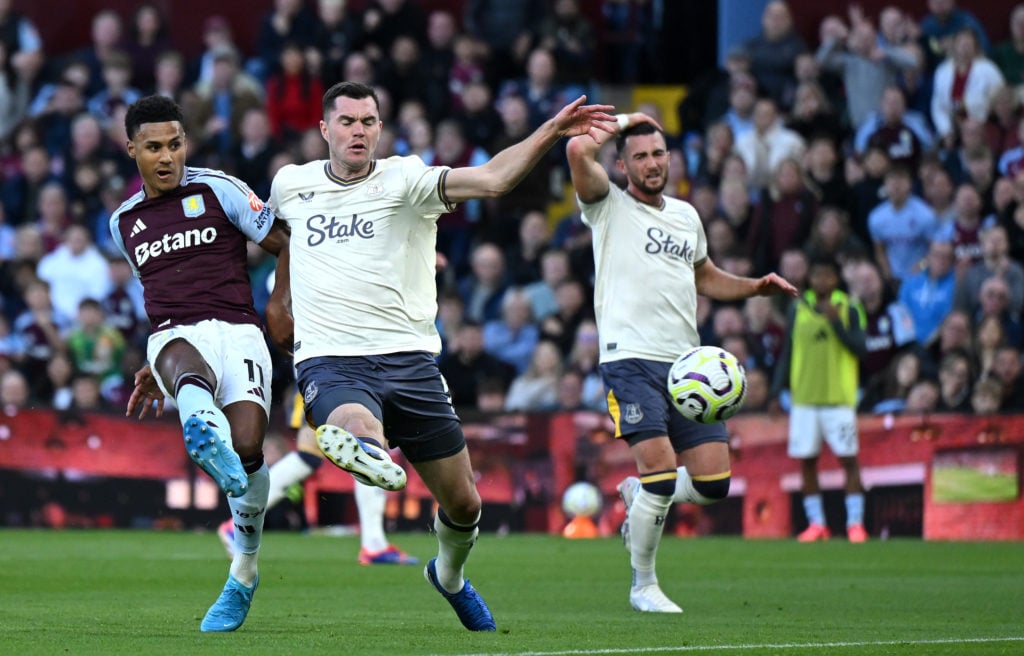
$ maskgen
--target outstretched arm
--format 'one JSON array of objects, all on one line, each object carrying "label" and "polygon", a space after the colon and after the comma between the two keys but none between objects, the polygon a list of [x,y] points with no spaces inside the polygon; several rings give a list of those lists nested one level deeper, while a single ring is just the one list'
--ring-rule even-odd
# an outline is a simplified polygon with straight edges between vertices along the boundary
[{"label": "outstretched arm", "polygon": [[614,117],[606,112],[613,111],[613,107],[605,105],[583,105],[587,96],[581,96],[543,124],[526,139],[501,151],[485,164],[477,167],[464,167],[451,170],[445,181],[445,194],[450,202],[458,203],[477,198],[496,197],[506,194],[515,187],[559,139],[566,136],[588,135],[595,140],[599,133],[610,133],[614,131]]},{"label": "outstretched arm", "polygon": [[774,272],[759,278],[740,277],[719,269],[708,257],[695,265],[696,288],[699,294],[720,301],[735,301],[758,295],[768,295],[785,294],[796,297],[798,291],[794,286]]}]

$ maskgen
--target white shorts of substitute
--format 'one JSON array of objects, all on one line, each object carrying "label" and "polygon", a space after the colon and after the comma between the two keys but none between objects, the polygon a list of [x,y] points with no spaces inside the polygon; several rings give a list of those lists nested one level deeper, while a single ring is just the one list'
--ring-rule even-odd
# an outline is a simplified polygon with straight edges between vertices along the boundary
[{"label": "white shorts of substitute", "polygon": [[855,409],[847,406],[808,406],[794,405],[790,411],[788,455],[793,458],[811,458],[820,455],[823,441],[827,443],[832,452],[838,457],[854,456],[858,454],[859,444]]},{"label": "white shorts of substitute", "polygon": [[[263,333],[257,326],[250,324],[233,324],[218,320],[205,320],[196,324],[177,326],[151,334],[147,346],[147,359],[152,365],[163,348],[173,339],[183,339],[195,347],[216,375],[215,403],[222,408],[238,401],[250,401],[261,405],[269,417],[271,390],[272,363]],[[160,376],[155,376],[161,391],[167,396],[173,398],[172,391],[165,389]]]}]

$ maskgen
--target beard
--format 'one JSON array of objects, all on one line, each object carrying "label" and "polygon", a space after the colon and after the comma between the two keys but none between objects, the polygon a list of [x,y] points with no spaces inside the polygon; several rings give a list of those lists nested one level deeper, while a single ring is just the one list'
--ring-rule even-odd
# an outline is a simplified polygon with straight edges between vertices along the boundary
[{"label": "beard", "polygon": [[667,184],[668,179],[666,175],[662,175],[659,181],[655,184],[650,184],[645,177],[632,177],[631,180],[634,186],[643,193],[651,195],[656,195],[662,193]]}]

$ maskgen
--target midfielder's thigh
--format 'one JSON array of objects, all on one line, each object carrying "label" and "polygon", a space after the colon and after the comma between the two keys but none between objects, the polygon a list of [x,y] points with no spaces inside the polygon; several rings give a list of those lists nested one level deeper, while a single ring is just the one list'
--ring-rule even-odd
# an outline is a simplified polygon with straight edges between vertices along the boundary
[{"label": "midfielder's thigh", "polygon": [[789,428],[788,455],[793,458],[803,459],[816,457],[820,454],[822,443],[822,432],[819,425],[819,412],[821,408],[814,406],[795,405],[790,409]]}]

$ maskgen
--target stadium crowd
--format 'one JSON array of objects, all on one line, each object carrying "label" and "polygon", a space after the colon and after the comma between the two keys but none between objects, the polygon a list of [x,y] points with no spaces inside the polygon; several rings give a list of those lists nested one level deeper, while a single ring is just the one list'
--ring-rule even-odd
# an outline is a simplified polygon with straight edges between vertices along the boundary
[{"label": "stadium crowd", "polygon": [[[5,0],[0,3],[0,399],[7,413],[22,407],[123,412],[148,334],[137,280],[112,244],[107,218],[141,183],[125,153],[124,110],[142,95],[157,93],[174,98],[185,110],[191,165],[218,168],[243,179],[265,200],[275,172],[285,164],[326,158],[319,126],[322,90],[341,79],[373,84],[380,98],[384,129],[378,154],[417,155],[430,165],[473,166],[521,138],[582,92],[597,102],[601,84],[636,80],[653,27],[650,2],[605,0],[598,27],[575,0],[548,3],[466,0],[464,15],[426,10],[415,0],[374,0],[356,12],[342,0],[277,0],[256,23],[258,49],[244,53],[235,43],[230,22],[215,14],[204,18],[202,52],[179,51],[158,5],[142,3],[130,16],[104,9],[93,17],[89,46],[66,53],[42,42],[37,29]],[[669,134],[673,174],[667,193],[690,200],[704,221],[710,256],[722,269],[744,276],[776,271],[799,287],[805,286],[808,262],[825,255],[839,263],[845,288],[865,306],[869,354],[861,361],[862,412],[1016,412],[1024,410],[1022,355],[1024,286],[1024,3],[1008,15],[1010,40],[992,44],[980,22],[952,0],[902,0],[873,16],[854,9],[822,20],[816,44],[796,33],[788,5],[775,0],[765,6],[761,34],[728,52],[723,68],[698,77],[678,107],[679,134]],[[440,366],[460,411],[605,409],[592,302],[593,260],[589,233],[576,212],[552,217],[550,207],[567,193],[565,151],[556,148],[511,194],[490,202],[468,202],[438,221],[438,249],[448,263],[438,274]],[[780,407],[771,383],[783,340],[785,301],[754,297],[741,304],[699,303],[702,342],[731,350],[748,367],[747,413]],[[250,263],[258,310],[266,304],[275,260],[250,243]],[[277,351],[275,399],[290,399],[291,359]],[[594,70],[596,48],[613,48],[616,70]],[[607,148],[606,166],[613,182],[624,183]],[[619,109],[643,111],[666,122],[654,105]],[[623,37],[614,43],[598,43],[603,32]]]}]

